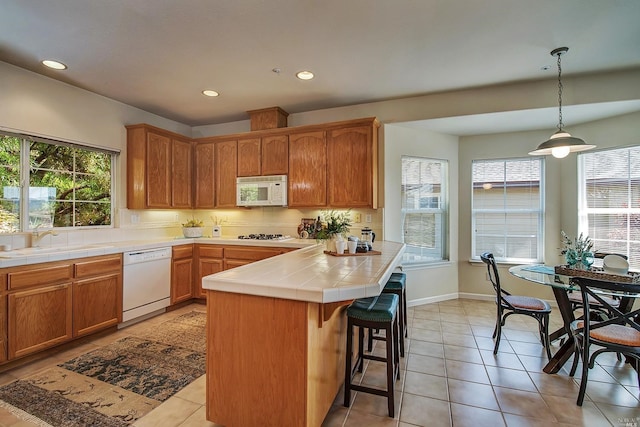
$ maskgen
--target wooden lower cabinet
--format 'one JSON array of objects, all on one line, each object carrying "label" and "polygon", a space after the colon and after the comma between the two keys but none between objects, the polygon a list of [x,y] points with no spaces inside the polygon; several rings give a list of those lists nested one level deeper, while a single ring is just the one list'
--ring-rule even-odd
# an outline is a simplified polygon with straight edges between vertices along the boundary
[{"label": "wooden lower cabinet", "polygon": [[71,339],[73,331],[72,326],[72,283],[66,283],[11,293],[8,297],[8,358],[12,359],[36,352]]},{"label": "wooden lower cabinet", "polygon": [[194,277],[193,245],[182,245],[180,246],[173,246],[172,252],[171,304],[175,304],[193,298],[193,275]]},{"label": "wooden lower cabinet", "polygon": [[[122,321],[122,254],[115,254],[64,261],[6,268],[0,274],[7,285],[0,298],[0,326],[6,325],[6,344],[7,351],[0,355],[0,361],[16,359],[63,343],[74,338],[90,334],[109,327],[115,326]],[[4,335],[0,334],[0,342]]]},{"label": "wooden lower cabinet", "polygon": [[116,325],[121,321],[122,311],[122,276],[119,272],[73,282],[73,331],[74,337],[86,335]]},{"label": "wooden lower cabinet", "polygon": [[194,298],[206,298],[206,293],[202,286],[202,278],[205,276],[223,271],[224,267],[223,254],[225,249],[221,246],[213,245],[196,245],[197,260],[198,266],[198,272],[196,276],[196,282],[194,285]]},{"label": "wooden lower cabinet", "polygon": [[245,265],[257,261],[279,255],[287,251],[285,248],[259,247],[225,247],[224,252],[224,268],[225,270]]},{"label": "wooden lower cabinet", "polygon": [[0,298],[0,363],[1,363],[7,360],[7,321],[6,299],[7,299],[5,295],[1,295]]}]

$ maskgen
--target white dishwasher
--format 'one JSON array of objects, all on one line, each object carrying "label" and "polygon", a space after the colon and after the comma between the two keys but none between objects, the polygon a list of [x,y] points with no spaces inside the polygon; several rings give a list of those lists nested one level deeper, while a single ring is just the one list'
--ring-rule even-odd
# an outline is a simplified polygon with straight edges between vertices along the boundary
[{"label": "white dishwasher", "polygon": [[170,247],[163,247],[123,253],[123,322],[157,311],[162,310],[170,305],[171,261],[172,251]]}]

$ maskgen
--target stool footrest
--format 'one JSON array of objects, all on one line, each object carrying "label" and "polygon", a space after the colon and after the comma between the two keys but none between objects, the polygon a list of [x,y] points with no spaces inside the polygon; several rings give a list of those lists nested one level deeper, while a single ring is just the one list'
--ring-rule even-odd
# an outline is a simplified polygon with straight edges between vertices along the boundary
[{"label": "stool footrest", "polygon": [[383,396],[387,396],[388,393],[387,390],[383,390],[364,386],[358,385],[351,385],[351,389],[356,391],[360,391],[378,395]]}]

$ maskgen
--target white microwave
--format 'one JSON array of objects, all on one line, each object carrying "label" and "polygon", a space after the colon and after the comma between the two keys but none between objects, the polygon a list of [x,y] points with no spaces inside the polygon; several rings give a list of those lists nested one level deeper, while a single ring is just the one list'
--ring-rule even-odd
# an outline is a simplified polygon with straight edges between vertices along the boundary
[{"label": "white microwave", "polygon": [[287,175],[274,175],[272,176],[242,177],[237,177],[237,206],[287,206]]}]

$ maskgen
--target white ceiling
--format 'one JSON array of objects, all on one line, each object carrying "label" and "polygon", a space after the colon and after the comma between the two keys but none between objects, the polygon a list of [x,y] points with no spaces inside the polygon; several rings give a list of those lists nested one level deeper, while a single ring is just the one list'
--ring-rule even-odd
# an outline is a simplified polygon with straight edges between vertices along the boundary
[{"label": "white ceiling", "polygon": [[[193,126],[248,119],[247,110],[278,106],[292,113],[517,81],[556,78],[556,64],[548,52],[559,46],[570,46],[570,52],[563,57],[563,76],[640,67],[640,0],[220,0],[0,0],[0,60],[68,83],[179,122]],[[38,64],[40,59],[58,59],[70,67],[65,71],[51,71]],[[316,79],[304,82],[297,79],[294,72],[305,69],[314,71]],[[213,89],[222,93],[217,99],[201,96],[202,89]],[[430,123],[449,130],[453,118]],[[466,127],[450,133],[472,132],[472,121]],[[625,104],[624,108],[639,108],[638,104]],[[545,65],[552,66],[548,72],[540,69]],[[611,105],[613,112],[623,107]]]}]

